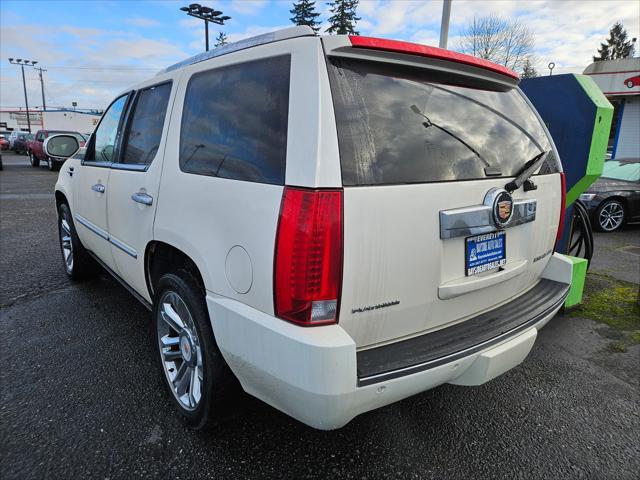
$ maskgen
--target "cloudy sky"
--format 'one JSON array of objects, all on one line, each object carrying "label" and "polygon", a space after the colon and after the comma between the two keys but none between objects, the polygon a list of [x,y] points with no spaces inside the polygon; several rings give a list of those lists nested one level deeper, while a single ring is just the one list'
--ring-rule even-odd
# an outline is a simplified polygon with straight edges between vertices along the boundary
[{"label": "cloudy sky", "polygon": [[[68,106],[75,100],[81,108],[104,108],[119,91],[150,76],[170,64],[204,50],[203,22],[186,16],[178,8],[194,0],[174,1],[24,1],[3,0],[0,4],[0,108],[22,106],[24,101],[19,67],[9,64],[8,57],[37,60],[45,69],[45,90],[48,106]],[[591,61],[592,56],[614,22],[622,21],[632,37],[640,37],[640,3],[636,0],[518,0],[452,0],[449,48],[455,49],[460,31],[474,16],[495,13],[507,18],[518,18],[534,30],[539,72],[546,72],[546,65],[552,60],[556,65],[555,73],[580,73]],[[357,27],[361,34],[411,41],[438,46],[442,0],[361,0],[358,13],[362,18]],[[291,0],[202,0],[200,4],[215,7],[233,18],[223,28],[231,41],[290,25]],[[31,105],[41,106],[40,86],[36,71],[28,67],[25,72]],[[328,18],[328,8],[323,0],[315,2],[324,19]],[[210,33],[212,43],[219,30],[213,28]]]}]

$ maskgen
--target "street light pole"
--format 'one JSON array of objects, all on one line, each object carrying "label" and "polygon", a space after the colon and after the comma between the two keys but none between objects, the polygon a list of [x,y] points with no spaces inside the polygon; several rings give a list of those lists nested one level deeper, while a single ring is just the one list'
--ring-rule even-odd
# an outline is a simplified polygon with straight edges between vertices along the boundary
[{"label": "street light pole", "polygon": [[223,12],[214,10],[214,9],[195,3],[180,8],[180,10],[185,12],[190,16],[191,16],[205,21],[205,43],[206,51],[209,51],[209,42],[208,23],[211,22],[223,26],[225,21],[230,19],[232,17],[226,16],[221,16]]},{"label": "street light pole", "polygon": [[9,58],[9,61],[11,64],[20,65],[22,73],[23,88],[25,100],[26,113],[28,128],[29,133],[31,133],[31,128],[29,110],[28,101],[24,68],[25,65],[29,66],[33,66],[38,61],[34,61],[19,59]]},{"label": "street light pole", "polygon": [[208,20],[206,19],[204,20],[205,24],[205,43],[206,51],[209,51],[209,39]]},{"label": "street light pole", "polygon": [[24,95],[25,99],[26,113],[28,128],[29,133],[33,133],[31,131],[30,119],[28,101],[27,93],[26,89],[26,85],[24,69],[24,64],[21,64],[22,75],[23,85]]},{"label": "street light pole", "polygon": [[451,0],[443,0],[443,5],[442,14],[440,35],[439,48],[446,49],[448,42],[448,35],[450,18],[451,6]]}]

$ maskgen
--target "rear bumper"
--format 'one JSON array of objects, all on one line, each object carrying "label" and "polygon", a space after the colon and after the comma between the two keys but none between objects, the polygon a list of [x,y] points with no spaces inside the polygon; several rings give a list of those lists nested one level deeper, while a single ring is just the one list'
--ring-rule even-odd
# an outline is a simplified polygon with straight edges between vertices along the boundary
[{"label": "rear bumper", "polygon": [[449,327],[428,334],[376,348],[361,351],[357,353],[358,386],[368,385],[428,369],[450,362],[487,349],[519,334],[529,329],[558,310],[564,302],[569,292],[569,285],[548,279],[542,279],[538,284],[524,294],[504,305]]},{"label": "rear bumper", "polygon": [[[485,341],[476,342],[468,348],[441,355],[426,367],[424,361],[402,366],[396,361],[393,369],[377,373],[377,379],[363,377],[363,352],[356,352],[355,342],[338,324],[316,328],[304,328],[290,324],[231,299],[207,295],[207,302],[217,342],[226,361],[247,392],[308,425],[321,429],[338,429],[359,414],[394,402],[445,383],[465,385],[479,385],[496,377],[522,362],[533,346],[538,330],[548,322],[561,307],[569,287],[572,266],[560,255],[553,255],[544,275],[557,292],[553,305],[548,303],[532,312],[517,314],[518,325]],[[431,349],[435,343],[425,342]],[[420,364],[419,370],[410,368]]]}]

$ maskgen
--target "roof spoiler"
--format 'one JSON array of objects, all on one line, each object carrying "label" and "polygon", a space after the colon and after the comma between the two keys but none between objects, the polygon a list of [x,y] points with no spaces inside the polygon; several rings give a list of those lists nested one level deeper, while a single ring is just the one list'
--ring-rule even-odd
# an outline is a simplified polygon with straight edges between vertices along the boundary
[{"label": "roof spoiler", "polygon": [[407,42],[360,36],[322,36],[326,53],[330,56],[379,61],[435,70],[473,79],[472,83],[479,87],[482,83],[488,88],[502,90],[509,90],[518,85],[520,79],[517,73],[501,65],[483,59],[460,53],[425,45]]},{"label": "roof spoiler", "polygon": [[263,34],[245,39],[215,48],[209,51],[203,52],[187,59],[172,65],[157,73],[158,75],[176,70],[182,67],[198,63],[213,58],[249,48],[257,46],[298,37],[311,36],[316,35],[312,28],[308,26],[295,26]]}]

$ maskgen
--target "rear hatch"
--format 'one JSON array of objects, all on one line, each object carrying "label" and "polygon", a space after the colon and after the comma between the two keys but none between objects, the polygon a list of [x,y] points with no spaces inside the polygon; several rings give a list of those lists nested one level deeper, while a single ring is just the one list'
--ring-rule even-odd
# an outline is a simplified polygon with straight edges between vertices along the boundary
[{"label": "rear hatch", "polygon": [[[554,248],[561,205],[561,170],[550,139],[539,118],[512,79],[511,83],[495,81],[496,73],[453,62],[441,62],[437,69],[415,65],[411,55],[377,56],[370,58],[361,50],[351,57],[347,48],[337,57],[328,52],[327,62],[336,118],[344,195],[344,262],[339,324],[353,337],[358,348],[367,348],[415,336],[465,320],[496,307],[532,288],[537,282]],[[537,189],[513,191],[512,222],[505,227],[494,225],[494,215],[487,227],[488,210],[506,207],[491,194],[499,191],[522,170],[526,163],[542,154],[546,158],[531,180]],[[470,268],[487,248],[501,260]],[[490,236],[475,237],[479,232]]]}]

